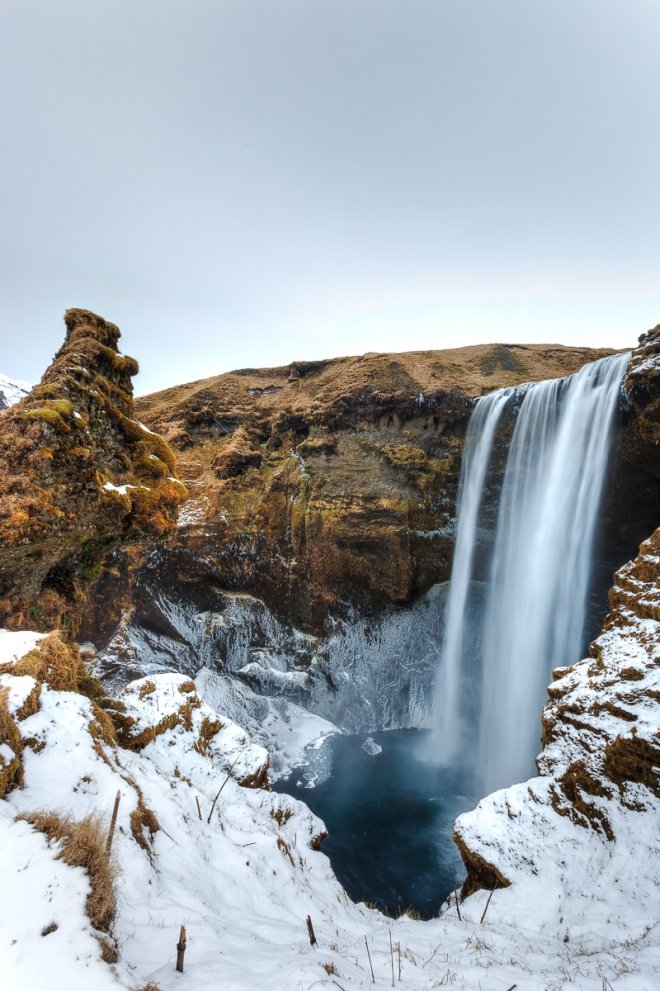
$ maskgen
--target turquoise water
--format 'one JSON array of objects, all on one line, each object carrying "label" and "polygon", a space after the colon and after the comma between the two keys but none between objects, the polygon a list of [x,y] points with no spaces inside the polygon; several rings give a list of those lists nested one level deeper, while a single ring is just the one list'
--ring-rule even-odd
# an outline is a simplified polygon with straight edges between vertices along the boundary
[{"label": "turquoise water", "polygon": [[395,915],[411,907],[426,918],[435,916],[455,883],[460,886],[466,874],[451,835],[454,818],[474,806],[470,781],[461,773],[449,771],[425,759],[425,752],[430,746],[430,731],[404,730],[369,734],[369,738],[383,750],[373,756],[361,749],[368,735],[330,737],[317,751],[309,751],[309,764],[295,769],[290,778],[277,781],[272,788],[303,800],[325,823],[329,833],[322,846],[338,878],[352,899],[375,904],[382,910]]}]

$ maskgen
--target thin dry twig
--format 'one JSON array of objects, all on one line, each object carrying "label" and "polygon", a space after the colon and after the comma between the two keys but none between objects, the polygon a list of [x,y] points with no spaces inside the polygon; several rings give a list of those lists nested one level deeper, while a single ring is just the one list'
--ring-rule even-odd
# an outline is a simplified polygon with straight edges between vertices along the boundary
[{"label": "thin dry twig", "polygon": [[491,890],[488,897],[486,905],[479,924],[483,924],[485,917],[494,889],[491,889]]},{"label": "thin dry twig", "polygon": [[112,844],[116,823],[121,796],[120,790],[118,790],[116,796],[106,843],[106,849],[109,853]]},{"label": "thin dry twig", "polygon": [[372,983],[375,983],[375,978],[369,948],[366,934],[364,937],[365,944],[367,951],[370,966],[372,977]]},{"label": "thin dry twig", "polygon": [[212,815],[217,801],[221,793],[229,779],[231,775],[231,772],[238,761],[238,756],[231,766],[225,780],[221,786],[217,794],[214,799],[209,816],[207,820],[207,824],[210,824]]},{"label": "thin dry twig", "polygon": [[453,870],[453,867],[451,871],[454,885],[454,890],[457,912],[459,921],[462,921],[458,896],[456,882]]}]

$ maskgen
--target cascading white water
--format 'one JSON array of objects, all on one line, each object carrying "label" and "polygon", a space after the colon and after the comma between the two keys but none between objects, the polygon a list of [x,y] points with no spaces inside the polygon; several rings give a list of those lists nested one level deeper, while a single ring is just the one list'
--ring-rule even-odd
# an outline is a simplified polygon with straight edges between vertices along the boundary
[{"label": "cascading white water", "polygon": [[478,402],[466,441],[468,452],[460,482],[457,540],[440,681],[442,700],[438,700],[440,753],[443,763],[469,752],[468,738],[477,736],[477,772],[484,794],[534,774],[533,760],[539,748],[540,712],[552,668],[578,661],[584,624],[595,526],[607,462],[613,413],[629,355],[624,353],[594,362],[568,378],[526,385],[509,451],[501,496],[489,587],[481,632],[481,681],[477,726],[467,724],[461,699],[467,617],[466,608],[481,497],[497,421],[515,389],[493,394]]},{"label": "cascading white water", "polygon": [[436,689],[436,713],[440,713],[439,759],[443,763],[450,763],[463,746],[464,721],[460,709],[460,691],[464,638],[464,627],[477,533],[478,515],[496,427],[513,390],[508,389],[493,393],[479,400],[470,420],[464,446],[459,482],[457,505],[458,526],[449,595],[446,610],[446,629],[443,661]]}]

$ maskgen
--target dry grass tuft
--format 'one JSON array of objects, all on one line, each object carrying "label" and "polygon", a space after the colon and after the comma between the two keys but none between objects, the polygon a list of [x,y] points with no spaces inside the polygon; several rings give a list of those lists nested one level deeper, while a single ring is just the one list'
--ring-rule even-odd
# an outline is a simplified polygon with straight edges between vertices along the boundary
[{"label": "dry grass tuft", "polygon": [[[152,853],[150,845],[156,832],[160,830],[160,826],[154,813],[144,805],[141,794],[140,795],[137,808],[130,814],[131,830],[132,834],[137,843],[142,847],[151,859]],[[148,841],[145,835],[145,829],[148,833]]]},{"label": "dry grass tuft", "polygon": [[54,631],[47,636],[30,652],[13,664],[7,665],[2,669],[16,676],[30,676],[41,682],[45,682],[55,691],[77,691],[78,674],[84,674],[77,644],[68,644],[63,641],[58,631]]},{"label": "dry grass tuft", "polygon": [[71,866],[84,868],[89,876],[92,891],[87,900],[86,911],[94,928],[106,933],[110,931],[116,914],[116,902],[115,885],[118,869],[106,847],[108,833],[104,817],[98,813],[92,813],[79,821],[55,811],[44,810],[21,814],[18,818],[26,821],[45,834],[49,841],[64,841],[58,857]]},{"label": "dry grass tuft", "polygon": [[6,763],[4,758],[0,758],[0,799],[17,786],[22,787],[23,781],[23,771],[21,758],[23,743],[17,726],[9,711],[8,703],[9,693],[8,689],[0,690],[0,744],[6,744],[15,755]]},{"label": "dry grass tuft", "polygon": [[40,708],[40,699],[42,687],[41,683],[37,682],[25,701],[16,714],[17,721],[22,721],[37,713]]},{"label": "dry grass tuft", "polygon": [[284,855],[288,856],[288,858],[295,870],[295,863],[289,846],[285,840],[280,836],[278,836],[277,841],[277,845]]},{"label": "dry grass tuft", "polygon": [[140,687],[139,692],[139,696],[140,700],[144,700],[144,698],[156,691],[156,684],[151,680],[146,680]]},{"label": "dry grass tuft", "polygon": [[98,742],[101,741],[111,746],[117,744],[117,738],[114,723],[108,714],[92,701],[92,709],[94,717],[89,724],[89,732],[93,739]]},{"label": "dry grass tuft", "polygon": [[139,989],[139,991],[160,991],[160,987],[153,981],[149,981],[143,988]]},{"label": "dry grass tuft", "polygon": [[194,745],[194,749],[199,753],[204,756],[208,753],[209,746],[215,735],[223,728],[224,724],[219,720],[212,720],[205,716],[201,724],[197,741]]},{"label": "dry grass tuft", "polygon": [[116,963],[119,957],[116,947],[107,938],[103,937],[98,940],[101,950],[101,956],[104,962],[111,964]]}]

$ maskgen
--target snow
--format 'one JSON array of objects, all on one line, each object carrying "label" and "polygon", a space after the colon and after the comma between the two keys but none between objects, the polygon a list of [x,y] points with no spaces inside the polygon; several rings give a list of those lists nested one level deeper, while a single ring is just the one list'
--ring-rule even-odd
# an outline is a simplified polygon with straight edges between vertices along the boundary
[{"label": "snow", "polygon": [[30,632],[31,631],[9,632],[0,628],[0,666],[12,663],[19,659],[35,647],[45,634]]},{"label": "snow", "polygon": [[[391,987],[393,966],[396,987],[420,991],[442,986],[489,991],[573,988],[602,991],[604,979],[617,991],[660,988],[656,889],[658,800],[649,801],[648,816],[623,810],[614,828],[628,831],[617,846],[557,814],[547,803],[548,779],[539,779],[494,795],[461,821],[493,850],[505,849],[511,823],[521,823],[510,863],[518,866],[510,888],[495,890],[482,925],[487,892],[478,892],[461,905],[461,922],[453,904],[432,922],[390,918],[348,900],[323,853],[315,849],[324,826],[301,801],[238,783],[262,769],[267,756],[234,721],[210,708],[183,675],[163,674],[131,683],[120,695],[130,739],[152,737],[141,749],[123,749],[99,740],[89,699],[43,687],[40,710],[17,724],[24,739],[25,786],[0,801],[0,832],[2,988],[24,991],[102,991],[106,988],[140,989],[151,979],[163,991],[299,991]],[[116,964],[106,965],[84,909],[89,886],[83,871],[56,859],[58,849],[16,815],[40,808],[58,809],[80,818],[95,809],[110,814],[118,789],[121,794],[113,851],[121,870],[115,935],[121,953]],[[162,827],[152,837],[143,829],[143,849],[131,833],[131,818],[141,798]],[[235,699],[236,685],[216,684],[200,671],[198,689],[208,698],[246,706],[249,697]],[[31,677],[0,676],[15,713],[34,685]],[[35,643],[36,634],[5,633],[0,639],[5,655],[15,657]],[[174,971],[180,925],[188,929],[184,974]],[[310,914],[319,945],[310,946],[305,921]],[[209,740],[201,731],[206,721],[223,725]],[[373,984],[364,939],[368,941],[375,977]],[[612,914],[609,927],[601,903]],[[53,923],[59,928],[41,936]]]},{"label": "snow", "polygon": [[118,486],[108,481],[103,485],[103,489],[109,491],[114,491],[119,493],[122,495],[126,495],[128,489],[135,489],[143,486],[136,486],[129,484],[125,484]]},{"label": "snow", "polygon": [[0,764],[5,767],[9,765],[15,756],[14,752],[7,744],[3,743],[4,744],[0,744]]},{"label": "snow", "polygon": [[0,410],[7,408],[17,403],[31,391],[32,387],[30,383],[20,380],[15,380],[0,374]]}]

